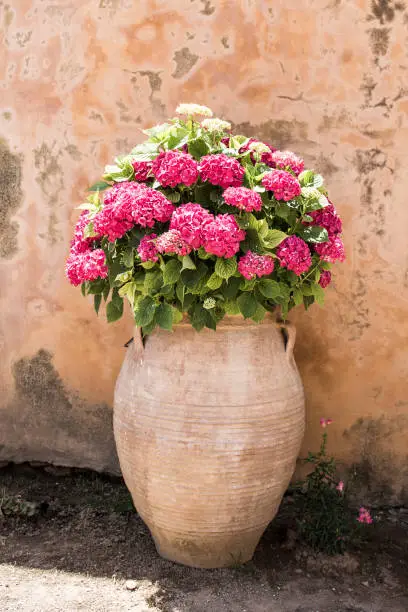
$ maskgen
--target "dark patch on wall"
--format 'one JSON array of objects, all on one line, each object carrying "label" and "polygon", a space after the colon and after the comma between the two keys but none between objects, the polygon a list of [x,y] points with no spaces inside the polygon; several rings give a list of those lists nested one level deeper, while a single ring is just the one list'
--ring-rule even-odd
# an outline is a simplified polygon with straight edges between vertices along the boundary
[{"label": "dark patch on wall", "polygon": [[358,173],[364,175],[368,173],[385,167],[387,162],[387,158],[386,154],[379,149],[374,148],[367,150],[356,150],[356,165]]},{"label": "dark patch on wall", "polygon": [[[211,4],[210,0],[199,0],[199,1],[202,6],[201,10],[199,11],[200,13],[208,16],[214,13],[216,9],[216,7]],[[197,0],[189,0],[193,3]]]},{"label": "dark patch on wall", "polygon": [[378,86],[371,75],[364,75],[363,80],[360,86],[360,90],[364,93],[364,103],[363,108],[367,108],[367,107],[371,106],[374,89]]},{"label": "dark patch on wall", "polygon": [[290,143],[307,140],[307,123],[294,120],[293,121],[279,120],[270,120],[263,123],[254,125],[248,122],[233,125],[233,128],[235,133],[257,138],[263,141],[268,142],[277,148],[282,149],[287,148]]},{"label": "dark patch on wall", "polygon": [[174,53],[173,59],[176,64],[176,68],[172,74],[173,77],[177,79],[181,78],[189,72],[199,59],[199,55],[193,54],[186,46]]},{"label": "dark patch on wall", "polygon": [[112,410],[105,404],[89,404],[67,388],[54,366],[51,353],[41,348],[33,357],[24,357],[15,362],[12,369],[15,386],[15,397],[2,413],[2,428],[0,432],[0,445],[1,457],[15,461],[42,460],[52,463],[81,467],[89,467],[103,471],[118,472],[118,464],[113,437],[112,424]]},{"label": "dark patch on wall", "polygon": [[33,150],[34,156],[34,164],[38,171],[39,171],[36,180],[39,185],[45,200],[51,210],[48,221],[47,240],[52,246],[63,238],[56,229],[58,221],[56,210],[60,203],[60,196],[64,189],[63,172],[63,166],[58,162],[62,151],[53,152],[47,143],[43,143],[39,148]]},{"label": "dark patch on wall", "polygon": [[[400,496],[408,489],[408,463],[402,459],[398,459],[392,450],[394,442],[393,438],[408,429],[408,415],[400,415],[393,418],[381,417],[377,419],[367,418],[360,418],[348,429],[343,432],[344,438],[351,444],[353,453],[362,458],[353,465],[350,472],[352,490],[360,502],[381,505],[403,501]],[[392,487],[392,483],[396,484],[396,488]]]},{"label": "dark patch on wall", "polygon": [[11,153],[4,141],[0,140],[0,258],[10,258],[18,251],[18,224],[10,219],[19,208],[22,204],[23,199],[22,184],[22,168],[23,156]]},{"label": "dark patch on wall", "polygon": [[370,38],[370,44],[373,54],[377,57],[386,55],[388,49],[390,37],[390,28],[373,28],[369,30]]},{"label": "dark patch on wall", "polygon": [[[161,89],[162,83],[162,79],[160,75],[160,71],[154,71],[144,70],[142,71],[131,71],[132,75],[131,82],[136,90],[140,90],[139,78],[147,78],[150,86],[150,92],[149,99],[154,115],[158,118],[166,117],[166,110],[165,106],[157,96]],[[136,123],[140,123],[142,119],[138,116],[135,120]]]},{"label": "dark patch on wall", "polygon": [[351,304],[351,312],[353,317],[348,324],[350,341],[356,341],[360,339],[366,329],[368,329],[371,325],[369,321],[369,310],[366,297],[367,291],[364,275],[358,270],[356,270],[353,277],[350,294]]},{"label": "dark patch on wall", "polygon": [[221,42],[224,47],[224,48],[229,49],[230,47],[229,40],[227,36],[225,36],[221,38]]},{"label": "dark patch on wall", "polygon": [[315,170],[324,176],[324,178],[329,178],[340,169],[331,161],[329,157],[328,157],[322,153],[320,153],[316,160],[314,164]]},{"label": "dark patch on wall", "polygon": [[376,19],[382,24],[394,21],[396,11],[400,11],[404,10],[405,6],[402,2],[395,2],[392,0],[372,0],[371,5],[371,14],[369,15],[369,19]]}]

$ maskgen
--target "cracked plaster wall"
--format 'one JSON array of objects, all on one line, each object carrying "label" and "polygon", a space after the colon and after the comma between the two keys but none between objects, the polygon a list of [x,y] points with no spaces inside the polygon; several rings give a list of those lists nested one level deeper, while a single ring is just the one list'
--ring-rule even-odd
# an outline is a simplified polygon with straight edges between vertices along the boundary
[{"label": "cracked plaster wall", "polygon": [[303,154],[308,165],[317,168],[326,176],[332,198],[344,218],[347,264],[337,266],[334,287],[328,294],[326,307],[292,315],[298,325],[297,359],[305,382],[308,404],[308,430],[303,451],[318,444],[320,416],[333,417],[330,448],[355,471],[369,492],[394,500],[408,497],[407,438],[408,427],[407,358],[407,319],[408,271],[406,182],[408,93],[407,74],[408,9],[404,3],[387,0],[289,0],[284,3],[249,0],[133,1],[129,0],[0,0],[0,174],[1,366],[0,459],[49,461],[115,471],[117,466],[111,430],[111,409],[113,386],[132,327],[130,317],[112,326],[94,316],[92,305],[64,280],[63,267],[77,206],[88,184],[99,178],[101,168],[118,153],[125,152],[143,137],[138,129],[168,117],[179,101],[199,101],[212,107],[219,116],[230,120],[241,130]]}]

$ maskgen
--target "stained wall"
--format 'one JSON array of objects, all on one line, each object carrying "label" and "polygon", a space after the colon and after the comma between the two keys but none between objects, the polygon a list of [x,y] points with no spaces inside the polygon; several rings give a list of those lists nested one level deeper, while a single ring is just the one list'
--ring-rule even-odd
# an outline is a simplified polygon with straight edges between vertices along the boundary
[{"label": "stained wall", "polygon": [[293,313],[298,327],[297,357],[307,392],[307,432],[303,452],[318,445],[320,416],[333,417],[329,448],[351,469],[350,475],[377,498],[392,500],[408,499],[407,434],[408,430],[407,345],[408,269],[406,179],[408,144],[407,26],[408,11],[401,2],[386,0],[290,0],[275,2],[248,0],[145,0],[1,0],[0,5],[0,213],[1,333],[0,460],[37,460],[113,471],[118,470],[111,429],[111,408],[114,383],[132,328],[130,314],[121,322],[108,326],[103,317],[96,318],[91,304],[65,281],[63,269],[77,204],[81,202],[87,185],[100,177],[101,168],[117,154],[126,152],[142,139],[140,129],[171,116],[179,100],[201,102],[235,124],[237,130],[303,154],[307,164],[325,174],[331,196],[344,219],[347,263],[339,266],[324,309]]}]

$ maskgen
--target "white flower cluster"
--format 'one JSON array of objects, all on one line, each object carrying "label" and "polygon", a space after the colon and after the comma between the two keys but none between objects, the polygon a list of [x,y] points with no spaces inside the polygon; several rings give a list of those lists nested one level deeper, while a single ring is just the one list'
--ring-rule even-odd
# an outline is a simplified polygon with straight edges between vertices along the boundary
[{"label": "white flower cluster", "polygon": [[196,104],[191,104],[185,103],[187,104],[180,104],[176,109],[176,113],[180,115],[184,115],[193,116],[195,115],[207,117],[212,117],[213,113],[211,109],[205,106]]}]

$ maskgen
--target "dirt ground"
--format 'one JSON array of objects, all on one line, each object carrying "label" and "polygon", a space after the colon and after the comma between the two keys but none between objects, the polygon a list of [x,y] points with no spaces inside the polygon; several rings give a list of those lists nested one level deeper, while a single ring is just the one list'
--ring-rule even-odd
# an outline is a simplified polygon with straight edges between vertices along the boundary
[{"label": "dirt ground", "polygon": [[342,556],[330,557],[314,553],[295,541],[284,503],[282,510],[263,537],[251,563],[222,570],[198,570],[175,565],[158,557],[147,529],[131,507],[128,494],[122,482],[94,474],[53,468],[19,466],[0,469],[0,609],[4,612],[71,612],[83,610],[91,612],[156,612],[408,612],[408,509],[398,508],[377,511],[375,524],[366,543],[361,548]]}]

